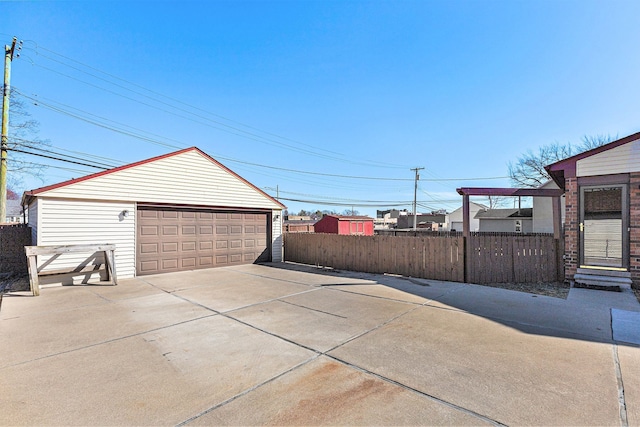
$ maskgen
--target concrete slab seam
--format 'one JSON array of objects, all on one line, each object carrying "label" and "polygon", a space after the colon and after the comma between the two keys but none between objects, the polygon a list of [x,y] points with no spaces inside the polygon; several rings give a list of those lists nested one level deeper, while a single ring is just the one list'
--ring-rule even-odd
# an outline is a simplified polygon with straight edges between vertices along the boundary
[{"label": "concrete slab seam", "polygon": [[169,294],[173,297],[175,297],[183,301],[212,312],[216,314],[222,314],[214,309],[213,309],[197,302],[191,300],[187,298],[180,295],[173,294]]},{"label": "concrete slab seam", "polygon": [[506,427],[507,425],[471,410],[452,403],[429,394],[404,384],[361,367],[345,361],[335,356],[329,355],[327,354],[326,356],[351,368],[370,375],[388,383],[398,386],[404,389],[417,394],[423,397],[453,409],[495,425],[495,426]]},{"label": "concrete slab seam", "polygon": [[617,344],[613,344],[612,349],[616,376],[618,393],[619,411],[621,426],[624,427],[628,427],[628,418],[627,414],[623,380],[618,353],[618,349]]},{"label": "concrete slab seam", "polygon": [[196,318],[183,321],[160,327],[151,329],[133,334],[128,335],[115,338],[67,350],[35,358],[25,361],[4,366],[0,366],[0,371],[4,369],[22,365],[41,360],[89,348],[95,347],[100,345],[107,344],[125,339],[134,337],[180,325],[218,315],[219,314],[211,314],[209,315],[201,316]]},{"label": "concrete slab seam", "polygon": [[256,326],[233,317],[228,315],[225,313],[220,313],[221,316],[229,319],[268,335],[277,338],[306,350],[314,352],[318,355],[322,355],[323,353],[315,349],[306,346],[289,339],[276,334],[257,327]]},{"label": "concrete slab seam", "polygon": [[184,426],[197,419],[251,392],[280,378],[285,375],[317,359],[321,354],[316,354],[307,360],[300,363],[270,378],[231,397],[199,413],[176,425],[176,427]]},{"label": "concrete slab seam", "polygon": [[352,337],[337,345],[332,348],[325,351],[321,354],[326,354],[342,346],[351,342],[372,332],[396,320],[401,317],[406,315],[416,310],[423,306],[419,305],[421,306],[416,306],[387,320],[387,321],[381,323],[371,328]]},{"label": "concrete slab seam", "polygon": [[[186,425],[192,421],[245,395],[252,391],[277,379],[288,373],[293,371],[322,356],[326,356],[338,360],[332,356],[329,356],[327,353],[336,349],[343,345],[352,341],[389,323],[421,307],[417,306],[386,321],[362,333],[352,337],[340,344],[323,352],[321,352],[288,339],[245,322],[222,313],[220,315],[252,328],[258,331],[282,340],[315,353],[315,355],[306,361],[299,364],[276,376],[265,381],[230,398],[213,406],[202,412],[177,425],[177,427]],[[366,372],[363,368],[357,368],[361,371]]]},{"label": "concrete slab seam", "polygon": [[[366,294],[338,288],[332,288],[336,285],[321,285],[324,287],[326,286],[326,289],[336,291],[347,293],[354,295],[363,296],[380,299],[388,301],[397,302],[414,305],[424,305],[424,303],[419,303],[408,301],[391,298],[375,295]],[[386,284],[381,286],[387,286]],[[434,300],[427,301],[430,302]]]},{"label": "concrete slab seam", "polygon": [[347,319],[347,317],[328,312],[321,310],[316,309],[302,305],[293,303],[289,301],[281,300],[279,300],[280,302],[297,307],[320,313],[329,315],[335,317],[341,318],[343,319]]},{"label": "concrete slab seam", "polygon": [[[260,278],[264,279],[275,280],[287,283],[303,285],[311,287],[315,287],[318,285],[312,285],[300,281],[284,279],[279,278],[275,278],[258,274],[246,272],[247,271],[239,271],[232,268],[229,269],[237,273]],[[305,274],[317,274],[315,273],[309,273],[305,272]]]},{"label": "concrete slab seam", "polygon": [[227,314],[253,307],[273,302],[285,302],[280,299],[283,298],[287,298],[312,292],[316,291],[320,288],[315,288],[304,291],[286,295],[274,298],[243,306],[220,312],[222,314]]}]

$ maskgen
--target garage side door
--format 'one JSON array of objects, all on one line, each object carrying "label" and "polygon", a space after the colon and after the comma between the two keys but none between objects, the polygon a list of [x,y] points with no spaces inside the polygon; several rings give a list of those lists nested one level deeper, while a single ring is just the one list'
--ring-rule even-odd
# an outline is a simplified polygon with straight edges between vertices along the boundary
[{"label": "garage side door", "polygon": [[136,269],[138,275],[144,275],[261,262],[270,260],[268,244],[268,215],[264,213],[227,212],[199,209],[182,209],[147,207],[139,207],[137,213],[137,232]]}]

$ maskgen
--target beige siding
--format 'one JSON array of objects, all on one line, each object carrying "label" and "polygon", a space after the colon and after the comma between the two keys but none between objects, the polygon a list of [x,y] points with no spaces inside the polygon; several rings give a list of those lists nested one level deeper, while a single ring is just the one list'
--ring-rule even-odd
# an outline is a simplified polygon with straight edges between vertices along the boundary
[{"label": "beige siding", "polygon": [[[115,256],[118,278],[134,277],[135,271],[135,204],[128,202],[111,202],[62,199],[38,198],[38,211],[40,223],[47,227],[41,227],[38,233],[38,245],[47,245],[95,244],[104,243],[116,244]],[[54,259],[50,257],[38,256],[38,268],[42,271],[54,270],[64,268],[73,268],[88,262],[93,263],[88,254],[67,254]],[[57,276],[44,276],[44,281],[50,283],[69,283],[69,277]],[[85,276],[76,276],[74,280],[76,283]],[[121,215],[124,210],[129,212],[128,216]]]},{"label": "beige siding", "polygon": [[636,140],[578,161],[577,160],[576,171],[578,177],[588,176],[605,175],[640,171],[640,140]]},{"label": "beige siding", "polygon": [[183,153],[107,174],[59,188],[43,192],[41,196],[73,199],[112,200],[171,204],[202,205],[222,207],[244,207],[274,209],[282,208],[271,199],[234,175],[229,173],[196,151],[188,151]]},{"label": "beige siding", "polygon": [[38,234],[39,212],[39,207],[40,201],[36,198],[28,207],[28,224],[31,229],[32,241],[31,245],[38,245]]},{"label": "beige siding", "polygon": [[282,223],[283,219],[281,210],[272,210],[272,262],[282,262],[284,258],[283,255],[282,232]]}]

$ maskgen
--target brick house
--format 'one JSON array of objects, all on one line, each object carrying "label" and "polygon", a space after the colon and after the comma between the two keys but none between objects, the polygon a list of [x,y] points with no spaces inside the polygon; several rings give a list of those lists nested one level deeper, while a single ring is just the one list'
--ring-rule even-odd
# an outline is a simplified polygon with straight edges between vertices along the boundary
[{"label": "brick house", "polygon": [[633,283],[635,287],[640,286],[640,133],[636,133],[547,166],[546,169],[559,187],[564,190],[566,207],[564,226],[565,248],[565,277],[578,283],[599,285],[624,286]]},{"label": "brick house", "polygon": [[374,219],[367,216],[353,216],[331,215],[325,215],[322,219],[317,222],[314,227],[316,233],[327,233],[343,235],[363,235],[372,236],[374,233]]}]

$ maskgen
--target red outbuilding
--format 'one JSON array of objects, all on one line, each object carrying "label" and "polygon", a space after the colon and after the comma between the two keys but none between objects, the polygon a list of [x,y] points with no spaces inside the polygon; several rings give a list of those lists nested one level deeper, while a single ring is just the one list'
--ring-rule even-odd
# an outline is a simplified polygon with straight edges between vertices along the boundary
[{"label": "red outbuilding", "polygon": [[322,219],[315,224],[314,227],[316,233],[327,233],[343,235],[365,235],[370,236],[374,234],[374,219],[366,216],[352,216],[330,215],[325,215]]}]

